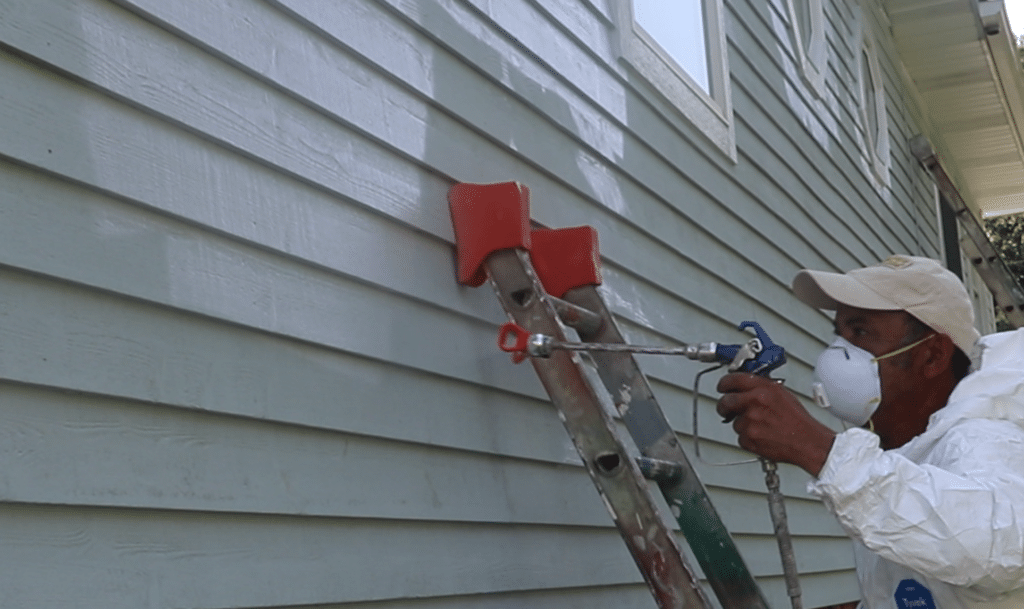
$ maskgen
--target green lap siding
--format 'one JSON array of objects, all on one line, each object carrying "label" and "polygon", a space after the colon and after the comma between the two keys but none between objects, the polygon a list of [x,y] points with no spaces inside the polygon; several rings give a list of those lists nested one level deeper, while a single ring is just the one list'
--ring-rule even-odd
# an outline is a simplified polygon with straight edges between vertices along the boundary
[{"label": "green lap siding", "polygon": [[[780,376],[806,399],[814,359],[830,334],[830,319],[797,303],[788,283],[800,268],[847,269],[899,252],[939,257],[941,248],[932,182],[910,154],[906,140],[918,132],[880,12],[864,3],[883,74],[891,161],[888,187],[872,178],[857,136],[861,6],[845,0],[825,0],[827,58],[824,90],[812,90],[799,67],[784,1],[728,0],[723,8],[737,158],[724,154],[618,56],[618,13],[613,0],[209,0],[0,0],[0,407],[0,605],[23,609],[61,607],[134,608],[645,608],[655,606],[530,367],[514,365],[494,347],[502,312],[490,290],[457,286],[447,191],[454,182],[520,181],[531,188],[533,221],[551,227],[588,224],[598,229],[605,282],[602,292],[627,336],[638,342],[742,341],[736,323],[756,319],[791,355]],[[805,473],[781,467],[807,608],[857,599],[849,542],[829,514],[804,493]],[[716,506],[775,608],[788,606],[759,467],[698,468]],[[645,357],[640,363],[688,447],[694,363]],[[707,454],[721,460],[743,458],[728,427],[715,424],[713,380],[706,380],[699,401]]]}]

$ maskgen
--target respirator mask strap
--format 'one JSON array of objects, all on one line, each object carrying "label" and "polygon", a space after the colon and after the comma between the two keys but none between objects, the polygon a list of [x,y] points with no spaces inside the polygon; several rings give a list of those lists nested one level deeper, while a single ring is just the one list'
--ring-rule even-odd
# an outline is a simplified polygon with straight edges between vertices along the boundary
[{"label": "respirator mask strap", "polygon": [[910,350],[937,335],[933,333],[908,345],[882,355],[871,358],[871,363],[876,363],[881,360],[886,359],[901,354]]}]

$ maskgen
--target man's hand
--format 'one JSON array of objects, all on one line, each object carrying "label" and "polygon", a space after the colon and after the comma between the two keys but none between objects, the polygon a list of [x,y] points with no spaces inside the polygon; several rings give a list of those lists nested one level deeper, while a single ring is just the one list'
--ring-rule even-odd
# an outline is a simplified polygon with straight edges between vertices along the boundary
[{"label": "man's hand", "polygon": [[816,477],[825,463],[836,434],[812,417],[792,394],[779,383],[763,377],[746,373],[733,373],[723,377],[718,384],[718,391],[724,394],[718,402],[717,411],[728,422],[732,422],[741,447],[769,460],[794,464]]}]

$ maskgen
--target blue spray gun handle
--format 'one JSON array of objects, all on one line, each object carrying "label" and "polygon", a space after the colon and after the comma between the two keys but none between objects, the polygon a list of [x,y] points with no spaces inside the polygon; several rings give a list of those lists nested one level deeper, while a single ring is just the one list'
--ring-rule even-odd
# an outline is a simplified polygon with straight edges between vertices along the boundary
[{"label": "blue spray gun handle", "polygon": [[729,372],[746,372],[768,377],[772,371],[786,363],[785,349],[775,344],[757,322],[745,321],[738,326],[739,331],[752,327],[757,335],[745,344],[725,345],[717,345],[715,352],[717,361],[728,365]]}]

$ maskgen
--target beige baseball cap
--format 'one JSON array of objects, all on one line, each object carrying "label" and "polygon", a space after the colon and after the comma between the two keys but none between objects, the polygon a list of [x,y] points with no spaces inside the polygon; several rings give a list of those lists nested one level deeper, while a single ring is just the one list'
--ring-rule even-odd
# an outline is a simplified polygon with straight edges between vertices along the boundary
[{"label": "beige baseball cap", "polygon": [[859,308],[874,310],[904,310],[938,332],[949,336],[957,347],[970,357],[980,335],[974,325],[974,314],[970,298],[961,280],[937,261],[929,258],[900,255],[894,255],[876,265],[840,273],[806,270],[802,270],[795,276],[792,286],[795,294],[803,302],[813,307],[826,310],[835,310],[840,303]]}]

